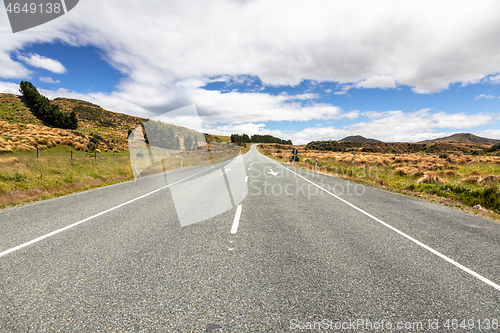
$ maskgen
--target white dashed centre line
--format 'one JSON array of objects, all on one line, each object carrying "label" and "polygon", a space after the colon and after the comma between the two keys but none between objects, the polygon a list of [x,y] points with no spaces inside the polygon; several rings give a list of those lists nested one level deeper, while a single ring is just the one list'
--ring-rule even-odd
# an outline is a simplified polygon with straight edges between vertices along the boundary
[{"label": "white dashed centre line", "polygon": [[231,232],[231,234],[235,234],[237,231],[239,223],[240,218],[241,216],[242,206],[241,204],[237,206],[237,208],[236,213],[234,218],[232,227]]}]

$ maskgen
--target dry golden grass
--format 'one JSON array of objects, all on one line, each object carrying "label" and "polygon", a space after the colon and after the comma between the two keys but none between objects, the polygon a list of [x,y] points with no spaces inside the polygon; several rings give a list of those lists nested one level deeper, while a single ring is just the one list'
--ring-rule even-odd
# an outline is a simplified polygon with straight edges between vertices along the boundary
[{"label": "dry golden grass", "polygon": [[439,173],[441,176],[454,177],[460,176],[460,173],[455,170],[446,170],[444,171],[440,171],[440,173]]},{"label": "dry golden grass", "polygon": [[[403,154],[352,152],[336,152],[304,150],[298,148],[300,161],[295,163],[298,167],[311,168],[318,157],[321,172],[337,177],[372,185],[383,186],[391,190],[415,193],[420,196],[433,198],[437,197],[447,203],[466,208],[479,204],[489,210],[495,217],[500,219],[500,215],[494,215],[500,212],[500,169],[500,156],[463,155],[459,153],[453,154],[425,154],[421,153]],[[291,161],[291,148],[274,155],[277,157],[282,156],[284,161]],[[272,147],[265,147],[262,152],[269,154],[275,153]]]},{"label": "dry golden grass", "polygon": [[394,173],[399,176],[404,176],[409,174],[412,172],[406,167],[399,167],[395,169]]},{"label": "dry golden grass", "polygon": [[[54,128],[33,124],[10,123],[5,121],[0,121],[0,152],[24,151],[35,150],[36,148],[43,149],[55,147],[58,145],[73,146],[78,150],[89,151],[89,144],[92,137],[91,133],[80,133],[80,136],[75,131]],[[108,140],[109,143],[99,142],[96,148],[102,151],[112,149],[119,151],[127,149],[127,140]]]},{"label": "dry golden grass", "polygon": [[419,177],[424,175],[424,171],[420,170],[422,169],[414,168],[412,171],[411,175],[414,177]]},{"label": "dry golden grass", "polygon": [[462,181],[463,183],[470,184],[475,184],[480,182],[481,181],[481,177],[479,175],[473,174],[468,175],[470,176],[465,177]]},{"label": "dry golden grass", "polygon": [[438,173],[437,173],[433,171],[429,171],[425,173],[424,176],[417,181],[418,184],[424,183],[429,184],[429,183],[436,184],[445,184],[446,182],[445,180],[440,177],[439,177]]},{"label": "dry golden grass", "polygon": [[20,163],[20,160],[16,157],[9,157],[5,158],[1,158],[0,160],[0,164],[13,164]]}]

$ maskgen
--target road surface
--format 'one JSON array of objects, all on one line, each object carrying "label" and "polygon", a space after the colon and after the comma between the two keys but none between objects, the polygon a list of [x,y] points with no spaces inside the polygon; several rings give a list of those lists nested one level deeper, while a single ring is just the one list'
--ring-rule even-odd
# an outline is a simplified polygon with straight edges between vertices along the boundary
[{"label": "road surface", "polygon": [[[129,182],[0,211],[0,332],[7,332],[129,332],[317,332],[340,331],[457,332],[500,331],[500,223],[438,205],[294,168],[263,156],[253,147],[243,158],[247,188],[243,200],[235,200],[241,188],[232,188],[230,209],[205,221],[181,227],[173,198],[174,186],[197,179],[201,182],[217,172],[231,176],[227,166],[188,168],[169,173],[167,186],[163,175],[136,182]],[[220,188],[203,195],[217,198]]]}]

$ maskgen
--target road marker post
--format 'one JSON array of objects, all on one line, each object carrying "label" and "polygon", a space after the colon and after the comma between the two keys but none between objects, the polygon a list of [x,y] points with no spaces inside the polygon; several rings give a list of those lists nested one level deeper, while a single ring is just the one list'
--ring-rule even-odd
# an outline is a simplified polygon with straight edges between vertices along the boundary
[{"label": "road marker post", "polygon": [[140,175],[138,171],[134,165],[133,168],[135,171],[138,177],[139,179],[140,177]]},{"label": "road marker post", "polygon": [[315,168],[315,172],[317,172],[318,160],[319,159],[316,159]]}]

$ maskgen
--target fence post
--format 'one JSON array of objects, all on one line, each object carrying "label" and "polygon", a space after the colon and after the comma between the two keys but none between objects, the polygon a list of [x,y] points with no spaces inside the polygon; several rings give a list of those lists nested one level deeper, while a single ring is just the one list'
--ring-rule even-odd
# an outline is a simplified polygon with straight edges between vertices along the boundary
[{"label": "fence post", "polygon": [[37,146],[37,158],[41,157],[40,156],[39,152],[39,148]]},{"label": "fence post", "polygon": [[114,160],[116,157],[116,151],[114,151]]},{"label": "fence post", "polygon": [[181,156],[181,168],[183,168],[183,159]]}]

